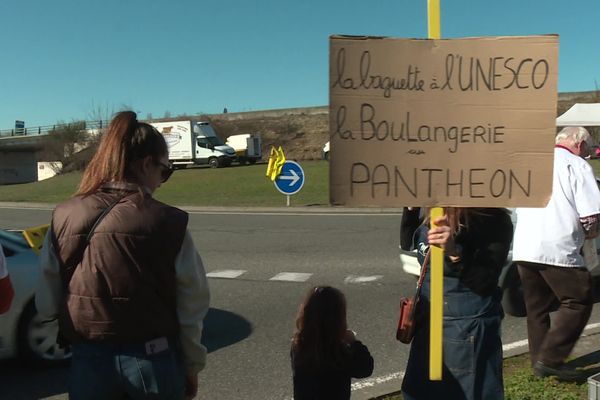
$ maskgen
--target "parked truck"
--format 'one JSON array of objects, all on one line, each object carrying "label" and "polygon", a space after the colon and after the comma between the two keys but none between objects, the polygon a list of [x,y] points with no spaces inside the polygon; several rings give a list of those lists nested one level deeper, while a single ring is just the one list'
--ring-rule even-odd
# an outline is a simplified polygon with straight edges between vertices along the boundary
[{"label": "parked truck", "polygon": [[242,165],[246,163],[255,164],[257,160],[260,160],[262,156],[262,149],[261,151],[262,142],[260,134],[240,134],[236,135],[228,136],[226,143],[228,145],[234,149],[239,162]]},{"label": "parked truck", "polygon": [[202,122],[187,120],[180,121],[158,122],[150,122],[164,137],[169,149],[169,160],[176,167],[184,167],[188,165],[208,165],[213,168],[228,166],[236,159],[236,154],[233,148],[224,144],[218,136],[209,122]]}]

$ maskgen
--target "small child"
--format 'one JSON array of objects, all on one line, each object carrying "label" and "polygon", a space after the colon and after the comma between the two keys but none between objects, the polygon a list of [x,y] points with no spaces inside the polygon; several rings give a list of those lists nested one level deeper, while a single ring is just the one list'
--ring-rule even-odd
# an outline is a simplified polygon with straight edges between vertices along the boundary
[{"label": "small child", "polygon": [[364,378],[372,375],[374,363],[367,347],[357,340],[353,331],[347,329],[345,296],[340,290],[327,286],[318,286],[310,290],[299,309],[296,321],[297,330],[292,338],[291,358],[293,374],[294,400],[315,400],[319,399],[336,400],[345,400],[350,399],[351,378]]}]

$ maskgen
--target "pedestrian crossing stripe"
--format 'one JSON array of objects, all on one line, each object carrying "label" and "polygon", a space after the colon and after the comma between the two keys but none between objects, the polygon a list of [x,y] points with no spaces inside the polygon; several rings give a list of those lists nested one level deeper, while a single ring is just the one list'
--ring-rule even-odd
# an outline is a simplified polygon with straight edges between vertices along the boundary
[{"label": "pedestrian crossing stripe", "polygon": [[[281,272],[268,279],[270,281],[293,282],[306,282],[314,275],[313,273],[291,272]],[[210,278],[235,279],[249,272],[246,270],[217,270],[206,273],[206,277]],[[359,284],[376,282],[384,277],[383,275],[372,275],[368,276],[354,275],[348,275],[344,280],[344,284]]]},{"label": "pedestrian crossing stripe", "polygon": [[313,274],[311,273],[306,273],[286,272],[282,272],[269,279],[271,281],[285,281],[300,282],[304,282],[308,280]]},{"label": "pedestrian crossing stripe", "polygon": [[349,276],[345,278],[344,283],[348,284],[353,283],[366,283],[373,282],[379,280],[384,277],[382,276],[384,275],[363,276],[353,275],[349,275]]},{"label": "pedestrian crossing stripe", "polygon": [[207,273],[206,276],[212,278],[220,278],[233,279],[238,277],[242,275],[248,271],[245,270],[218,270]]}]

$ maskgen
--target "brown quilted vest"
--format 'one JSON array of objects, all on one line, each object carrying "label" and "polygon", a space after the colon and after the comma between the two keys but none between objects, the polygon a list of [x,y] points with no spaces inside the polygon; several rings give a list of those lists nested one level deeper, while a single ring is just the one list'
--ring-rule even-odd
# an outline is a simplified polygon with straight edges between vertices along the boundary
[{"label": "brown quilted vest", "polygon": [[[53,214],[52,225],[53,240],[60,266],[64,297],[59,322],[61,336],[72,343],[83,340],[98,340],[116,343],[137,343],[163,336],[174,336],[179,328],[176,310],[176,293],[175,260],[181,248],[188,220],[187,213],[164,204],[128,185],[129,192],[115,189],[120,184],[110,184],[94,194],[86,197],[78,196],[58,205]],[[101,213],[115,200],[126,195],[102,220],[95,229],[88,245],[86,236]]]}]

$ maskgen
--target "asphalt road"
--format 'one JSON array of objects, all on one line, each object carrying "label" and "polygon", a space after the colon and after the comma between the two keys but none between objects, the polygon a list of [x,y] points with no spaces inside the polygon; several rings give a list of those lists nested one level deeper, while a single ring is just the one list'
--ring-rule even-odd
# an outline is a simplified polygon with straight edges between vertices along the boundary
[{"label": "asphalt road", "polygon": [[[289,359],[289,347],[297,308],[308,289],[314,285],[329,284],[342,289],[347,296],[349,325],[370,349],[376,362],[373,378],[355,383],[353,397],[359,399],[399,389],[409,347],[396,342],[394,336],[399,296],[412,294],[416,280],[400,271],[397,259],[400,215],[396,214],[248,214],[238,213],[192,213],[189,226],[209,274],[230,276],[230,278],[210,277],[211,309],[206,321],[204,341],[209,350],[208,364],[200,379],[200,399],[244,399],[255,400],[291,398],[291,375]],[[17,360],[0,363],[0,399],[15,399],[47,398],[66,399],[67,369],[37,370],[21,365]],[[49,210],[0,209],[0,228],[22,228],[48,222]],[[503,326],[503,343],[510,344],[526,338],[525,319],[506,317]],[[590,322],[600,321],[600,314],[596,309]],[[296,279],[294,281],[272,279]]]}]

